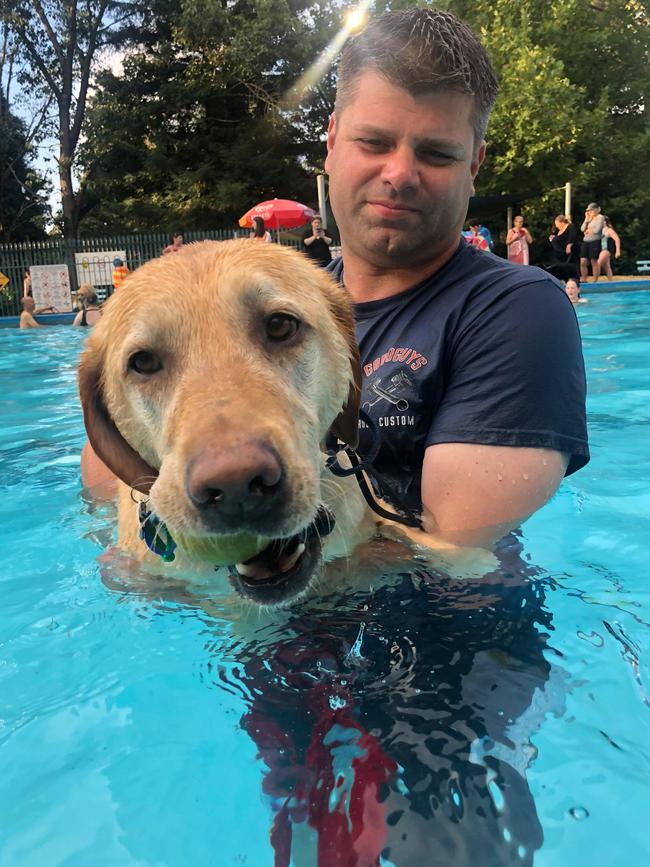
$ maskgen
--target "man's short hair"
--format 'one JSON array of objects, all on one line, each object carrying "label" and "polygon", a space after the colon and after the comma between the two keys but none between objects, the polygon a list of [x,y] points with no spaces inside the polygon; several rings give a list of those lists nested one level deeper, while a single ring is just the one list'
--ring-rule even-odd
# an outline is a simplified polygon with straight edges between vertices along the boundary
[{"label": "man's short hair", "polygon": [[335,109],[339,114],[354,97],[358,79],[362,72],[370,70],[380,73],[392,84],[406,90],[414,97],[437,91],[455,91],[474,96],[473,121],[476,148],[484,138],[490,114],[498,93],[498,81],[485,49],[469,26],[450,13],[431,8],[389,12],[370,22],[364,30],[346,45],[339,63]]}]

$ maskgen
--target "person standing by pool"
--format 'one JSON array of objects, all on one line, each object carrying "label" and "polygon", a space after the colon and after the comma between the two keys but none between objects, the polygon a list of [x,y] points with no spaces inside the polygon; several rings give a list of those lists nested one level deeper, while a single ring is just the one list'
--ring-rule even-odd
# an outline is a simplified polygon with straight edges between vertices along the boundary
[{"label": "person standing by pool", "polygon": [[514,218],[514,226],[508,231],[506,238],[506,243],[508,250],[508,260],[517,264],[524,265],[529,265],[529,247],[533,239],[528,230],[524,225],[524,220],[523,216],[519,215]]},{"label": "person standing by pool", "polygon": [[581,281],[585,284],[588,280],[589,263],[591,263],[593,282],[597,282],[600,275],[600,264],[599,259],[602,248],[602,241],[605,224],[605,218],[600,212],[600,206],[592,201],[585,210],[585,218],[582,224],[583,239],[580,254],[580,267]]},{"label": "person standing by pool", "polygon": [[471,224],[469,230],[463,233],[466,243],[478,249],[488,251],[490,248],[487,238],[481,233],[479,224]]},{"label": "person standing by pool", "polygon": [[115,257],[113,261],[112,283],[113,291],[117,291],[122,285],[124,281],[130,272],[120,257]]},{"label": "person standing by pool", "polygon": [[31,286],[31,275],[29,269],[24,271],[23,286],[23,297],[33,297],[33,294]]},{"label": "person standing by pool", "polygon": [[611,265],[611,256],[613,255],[618,259],[621,254],[621,241],[620,237],[612,225],[608,217],[604,216],[605,224],[603,230],[603,236],[601,242],[601,251],[599,255],[599,262],[600,272],[605,274],[608,280],[613,280],[613,273]]},{"label": "person standing by pool", "polygon": [[266,230],[264,219],[260,216],[254,216],[252,219],[252,225],[250,233],[250,238],[254,240],[260,240],[267,243],[271,243],[273,239],[270,231]]},{"label": "person standing by pool", "polygon": [[331,256],[330,247],[332,243],[332,238],[328,236],[323,227],[321,216],[316,215],[312,218],[311,225],[311,229],[306,231],[303,236],[302,243],[302,251],[307,257],[322,267],[329,265],[331,261]]},{"label": "person standing by pool", "polygon": [[464,232],[465,237],[469,236],[470,232],[473,232],[475,227],[479,235],[486,239],[488,251],[493,252],[494,250],[494,244],[490,230],[485,226],[479,223],[470,224],[470,229],[468,232]]},{"label": "person standing by pool", "polygon": [[171,243],[163,249],[162,253],[163,255],[171,253],[174,253],[179,251],[183,245],[183,235],[179,232],[175,232],[172,236]]}]

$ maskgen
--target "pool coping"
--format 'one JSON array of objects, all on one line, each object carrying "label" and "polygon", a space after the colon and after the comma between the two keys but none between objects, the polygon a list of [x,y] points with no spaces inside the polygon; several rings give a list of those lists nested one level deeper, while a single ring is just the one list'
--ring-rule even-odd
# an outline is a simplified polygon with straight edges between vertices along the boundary
[{"label": "pool coping", "polygon": [[[601,294],[621,291],[626,292],[635,291],[650,290],[650,277],[633,277],[631,278],[615,278],[611,281],[592,283],[582,283],[580,289],[582,294]],[[45,325],[71,324],[77,312],[73,311],[69,313],[41,314],[35,317],[38,322]],[[0,328],[19,327],[20,316],[5,316],[0,318]]]}]

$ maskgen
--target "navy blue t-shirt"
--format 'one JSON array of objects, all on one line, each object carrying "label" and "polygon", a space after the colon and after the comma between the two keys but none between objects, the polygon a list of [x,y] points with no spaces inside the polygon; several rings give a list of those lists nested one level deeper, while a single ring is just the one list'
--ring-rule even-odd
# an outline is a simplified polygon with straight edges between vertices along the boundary
[{"label": "navy blue t-shirt", "polygon": [[[589,462],[585,406],[586,384],[577,316],[560,283],[540,269],[513,264],[461,242],[455,254],[440,270],[420,284],[393,297],[354,305],[362,368],[362,408],[372,417],[381,437],[381,448],[373,467],[385,478],[399,499],[414,511],[421,511],[421,469],[426,447],[438,443],[463,443],[550,448],[570,454],[567,475]],[[367,454],[371,447],[371,433],[361,421],[359,454]],[[344,284],[343,261],[339,257],[328,270]]]}]

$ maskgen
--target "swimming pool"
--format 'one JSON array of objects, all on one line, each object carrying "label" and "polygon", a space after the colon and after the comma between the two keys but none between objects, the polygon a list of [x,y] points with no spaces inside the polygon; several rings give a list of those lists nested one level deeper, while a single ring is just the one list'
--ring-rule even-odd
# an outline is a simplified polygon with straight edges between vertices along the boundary
[{"label": "swimming pool", "polygon": [[[306,817],[321,828],[321,843],[336,840],[332,814],[349,819],[354,785],[378,786],[384,817],[365,829],[388,826],[381,864],[410,867],[426,864],[483,867],[533,863],[538,867],[635,867],[649,862],[650,758],[648,519],[650,512],[650,378],[650,294],[639,292],[592,296],[579,310],[588,373],[592,463],[564,483],[556,498],[502,550],[502,570],[485,581],[454,581],[416,561],[395,585],[298,608],[280,625],[260,619],[242,629],[214,606],[192,606],[173,587],[158,585],[147,594],[135,592],[129,577],[96,561],[113,536],[113,510],[84,503],[79,494],[78,456],[84,437],[75,387],[76,359],[85,334],[60,326],[36,333],[0,330],[0,501],[3,560],[0,629],[0,867],[195,865],[266,867],[275,863],[268,832],[276,816],[276,849],[281,850],[292,827],[294,867],[317,867],[316,836]],[[343,865],[333,845],[318,867]]]}]

